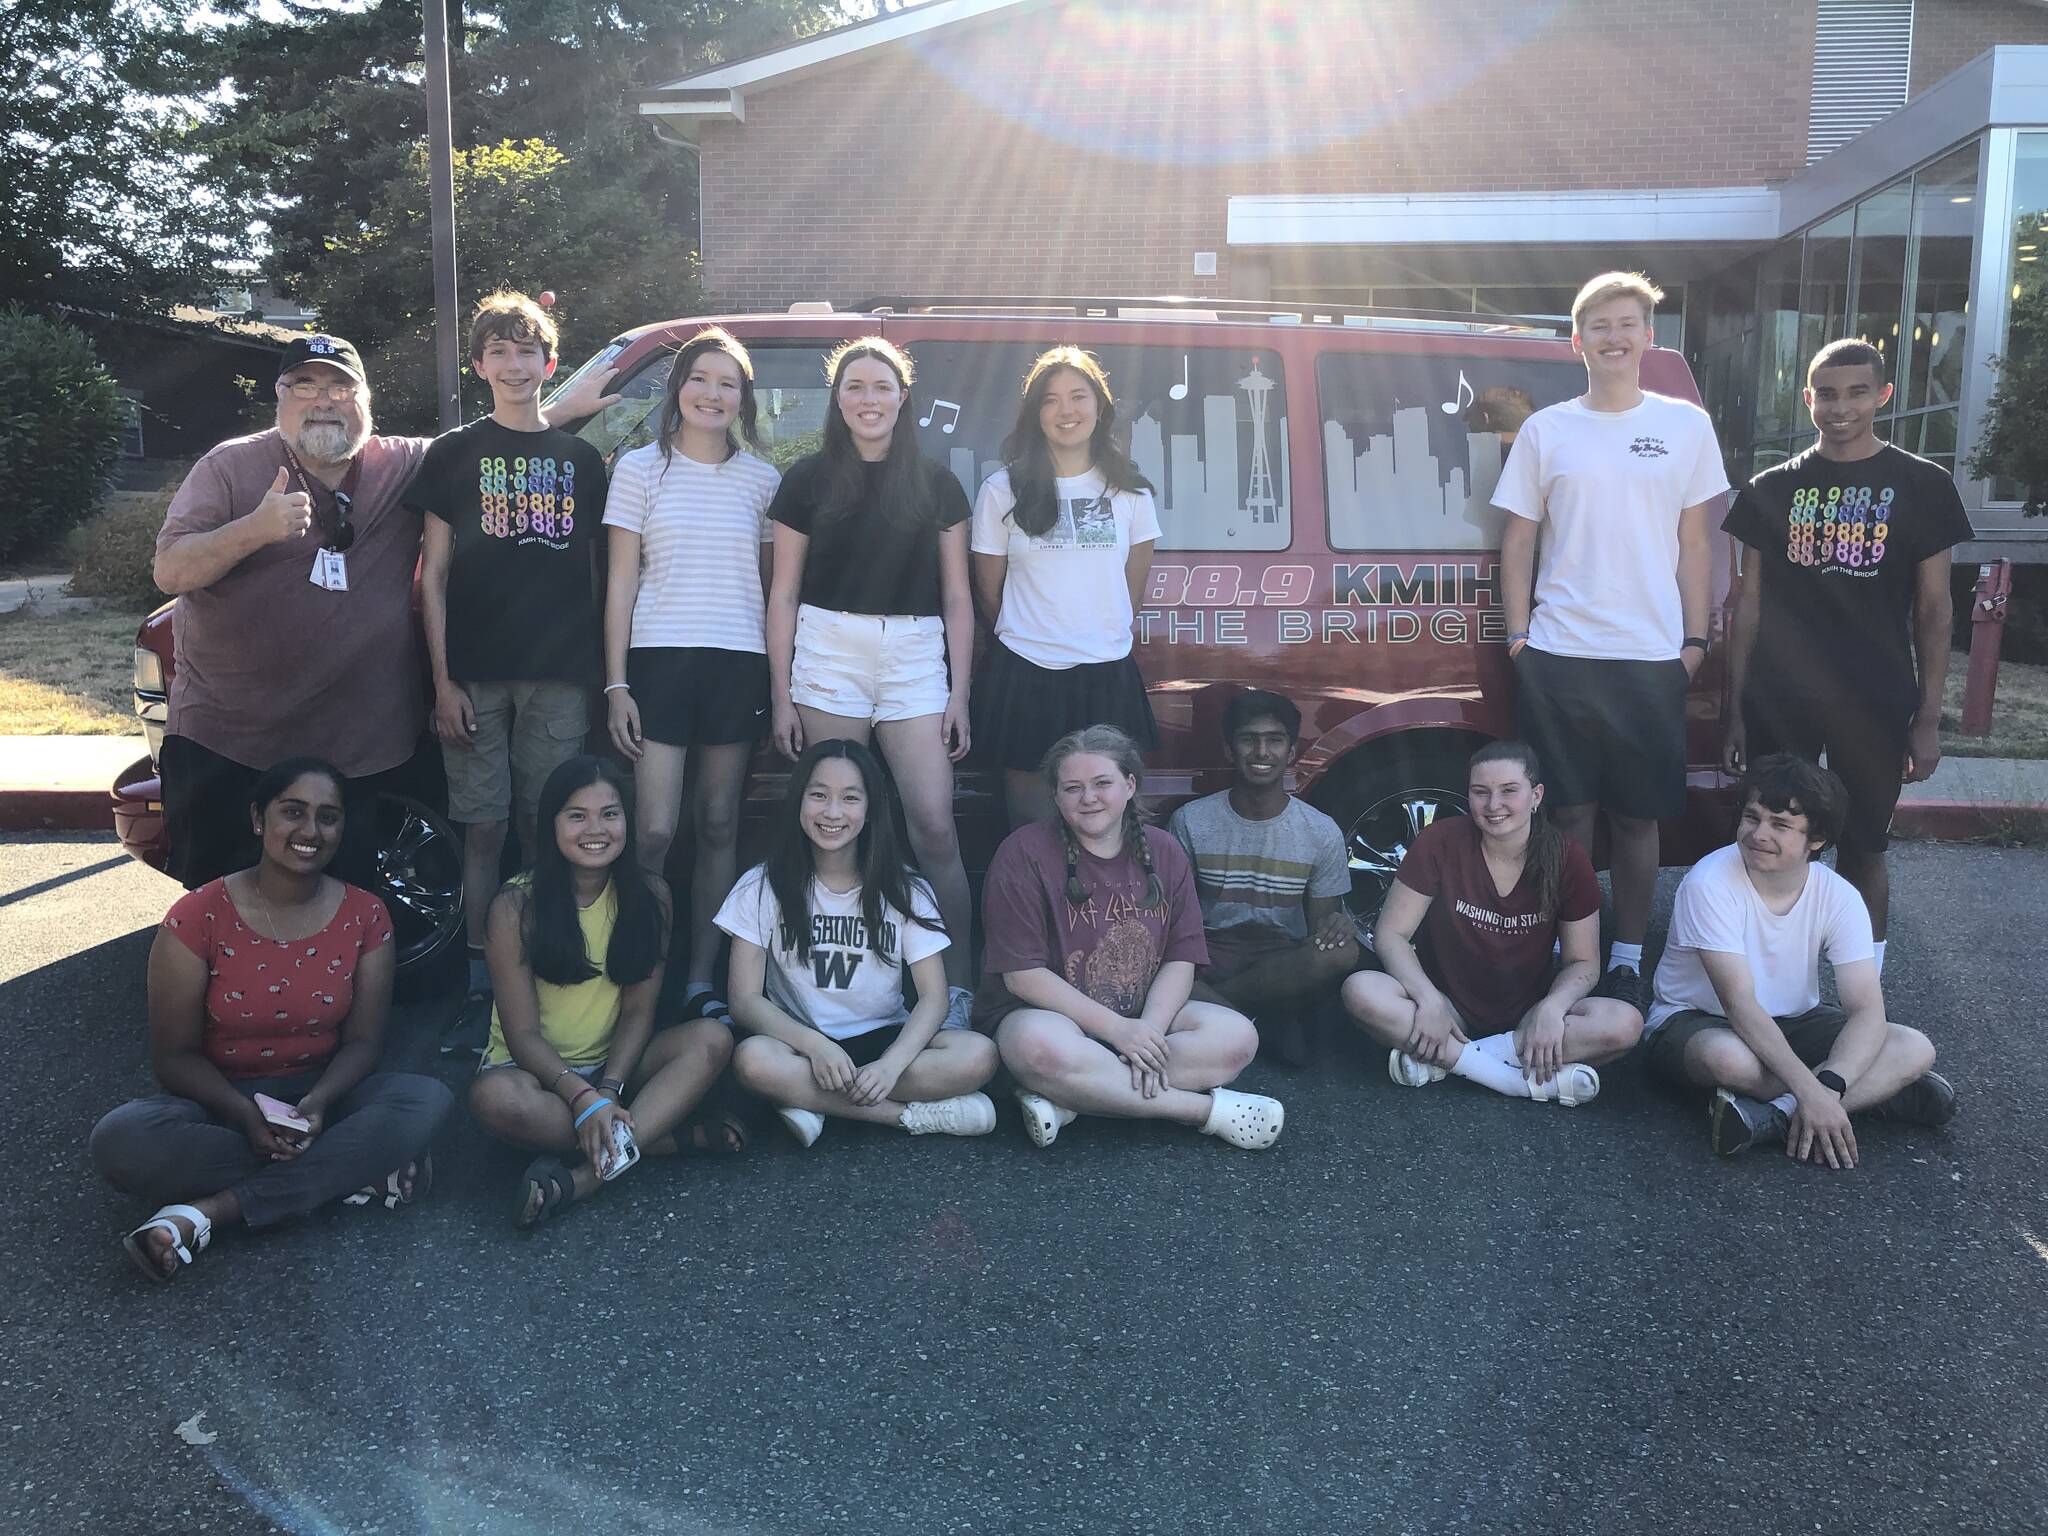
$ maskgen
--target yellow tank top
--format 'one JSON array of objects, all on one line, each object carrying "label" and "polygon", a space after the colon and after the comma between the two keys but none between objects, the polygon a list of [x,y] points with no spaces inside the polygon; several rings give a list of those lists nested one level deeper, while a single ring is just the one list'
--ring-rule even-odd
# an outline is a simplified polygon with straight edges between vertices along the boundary
[{"label": "yellow tank top", "polygon": [[[620,1012],[623,991],[602,969],[617,918],[616,887],[609,882],[597,901],[577,913],[586,953],[600,969],[598,975],[572,986],[559,986],[535,977],[542,1035],[569,1067],[600,1066],[608,1055]],[[489,1043],[483,1065],[496,1066],[512,1061],[497,1008],[494,1003]],[[513,883],[528,886],[531,877],[521,874]]]}]

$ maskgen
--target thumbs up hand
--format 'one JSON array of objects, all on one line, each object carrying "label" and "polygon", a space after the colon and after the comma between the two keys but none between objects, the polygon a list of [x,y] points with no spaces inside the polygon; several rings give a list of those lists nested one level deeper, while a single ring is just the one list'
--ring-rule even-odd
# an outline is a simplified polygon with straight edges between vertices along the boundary
[{"label": "thumbs up hand", "polygon": [[287,468],[280,467],[272,485],[251,516],[261,520],[261,526],[267,534],[266,543],[275,543],[304,537],[314,520],[311,499],[305,492],[289,490],[290,478]]}]

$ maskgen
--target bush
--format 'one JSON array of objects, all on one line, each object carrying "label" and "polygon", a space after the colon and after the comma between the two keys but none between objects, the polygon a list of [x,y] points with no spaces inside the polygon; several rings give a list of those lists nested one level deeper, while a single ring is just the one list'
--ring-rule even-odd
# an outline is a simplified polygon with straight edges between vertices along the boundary
[{"label": "bush", "polygon": [[[165,600],[152,578],[157,536],[165,519],[173,492],[169,489],[155,492],[117,495],[105,510],[68,536],[69,559],[73,572],[70,591],[73,595],[95,597],[142,616]],[[175,475],[173,484],[183,479],[182,469]]]},{"label": "bush", "polygon": [[70,325],[13,307],[0,312],[0,560],[54,544],[101,507],[128,419],[128,406],[82,333]]}]

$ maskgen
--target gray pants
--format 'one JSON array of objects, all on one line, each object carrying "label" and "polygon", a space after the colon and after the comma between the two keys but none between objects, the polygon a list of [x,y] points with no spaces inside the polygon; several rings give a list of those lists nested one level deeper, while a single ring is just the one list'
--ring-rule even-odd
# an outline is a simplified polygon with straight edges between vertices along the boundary
[{"label": "gray pants", "polygon": [[[232,1190],[249,1228],[267,1227],[384,1180],[422,1154],[453,1101],[449,1090],[432,1077],[406,1073],[372,1073],[330,1108],[323,1129],[305,1153],[281,1163],[261,1158],[252,1149],[240,1128],[222,1121],[197,1102],[164,1092],[126,1103],[102,1116],[90,1135],[90,1152],[97,1170],[113,1187],[158,1205],[185,1202]],[[315,1086],[319,1073],[230,1081],[246,1097],[262,1092],[291,1103]]]}]

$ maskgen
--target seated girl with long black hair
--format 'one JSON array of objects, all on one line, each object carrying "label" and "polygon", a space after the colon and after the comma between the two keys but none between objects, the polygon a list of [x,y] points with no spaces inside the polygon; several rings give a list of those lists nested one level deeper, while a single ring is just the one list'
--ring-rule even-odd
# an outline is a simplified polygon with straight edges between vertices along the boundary
[{"label": "seated girl with long black hair", "polygon": [[[772,1103],[801,1145],[812,1145],[829,1115],[900,1127],[913,1133],[984,1134],[995,1126],[994,1107],[981,1089],[998,1067],[992,1042],[962,1027],[944,1028],[949,1006],[943,955],[951,942],[928,883],[908,867],[898,840],[898,811],[890,779],[870,749],[850,740],[826,739],[807,746],[795,765],[777,821],[771,857],[741,877],[716,919],[731,939],[730,1002],[737,1023],[752,1034],[735,1051],[734,1073],[742,1084]],[[906,965],[916,988],[916,1008],[905,1008],[903,982]]]},{"label": "seated girl with long black hair", "polygon": [[490,1042],[469,1096],[472,1115],[492,1135],[539,1152],[521,1177],[515,1224],[535,1226],[596,1191],[613,1154],[615,1126],[624,1125],[646,1154],[676,1153],[685,1118],[712,1086],[731,1056],[731,1033],[721,1021],[699,1017],[654,1035],[653,1022],[670,932],[670,896],[663,881],[643,871],[634,856],[632,818],[617,768],[587,753],[571,759],[552,772],[540,794],[534,867],[508,882],[491,905],[486,946],[495,995]]}]

